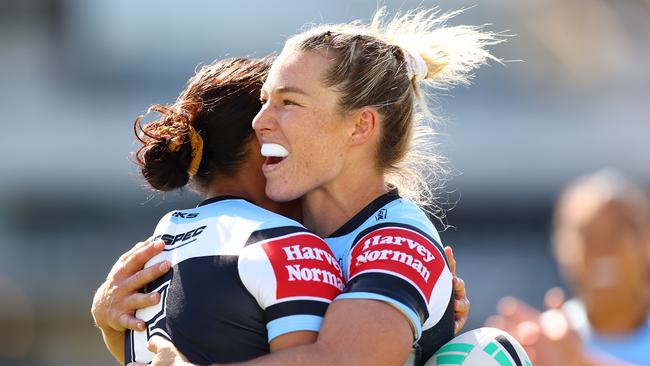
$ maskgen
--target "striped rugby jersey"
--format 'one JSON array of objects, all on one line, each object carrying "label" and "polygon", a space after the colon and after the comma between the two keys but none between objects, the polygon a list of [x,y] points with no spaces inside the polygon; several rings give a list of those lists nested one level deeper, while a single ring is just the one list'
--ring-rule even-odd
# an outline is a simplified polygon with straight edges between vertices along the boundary
[{"label": "striped rugby jersey", "polygon": [[143,292],[160,292],[162,297],[159,304],[137,311],[136,316],[147,323],[146,331],[128,331],[126,336],[125,361],[150,362],[153,356],[146,348],[147,340],[155,335],[171,340],[182,354],[192,363],[204,364],[234,362],[247,360],[269,353],[269,341],[280,335],[295,331],[319,331],[327,305],[340,293],[344,285],[339,263],[322,239],[308,231],[299,223],[261,208],[241,198],[225,196],[204,201],[195,209],[170,212],[161,219],[153,235],[165,241],[164,251],[149,261],[145,267],[167,260],[172,263],[172,270],[146,287]]},{"label": "striped rugby jersey", "polygon": [[409,362],[422,365],[435,351],[454,337],[454,320],[452,276],[436,229],[424,212],[413,203],[400,197],[397,191],[393,190],[377,198],[325,240],[339,261],[347,283],[343,292],[335,299],[373,299],[388,303],[403,313],[410,322],[416,342]]}]

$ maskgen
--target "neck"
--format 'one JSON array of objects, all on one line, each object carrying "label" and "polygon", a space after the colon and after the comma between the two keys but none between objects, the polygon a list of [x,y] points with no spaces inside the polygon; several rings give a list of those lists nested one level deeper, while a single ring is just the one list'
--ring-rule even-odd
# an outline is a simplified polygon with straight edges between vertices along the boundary
[{"label": "neck", "polygon": [[244,165],[237,173],[230,175],[218,175],[213,181],[210,186],[203,194],[208,198],[227,195],[240,197],[252,202],[258,206],[273,212],[300,222],[301,220],[301,209],[299,200],[281,203],[270,200],[264,192],[265,181],[261,171],[254,163]]},{"label": "neck", "polygon": [[647,308],[643,306],[637,306],[627,303],[624,307],[618,308],[614,311],[610,311],[606,309],[598,309],[597,307],[587,308],[587,315],[592,328],[599,333],[610,335],[625,335],[641,327],[647,320]]},{"label": "neck", "polygon": [[235,176],[220,176],[216,177],[208,189],[204,192],[205,198],[209,198],[219,196],[235,196],[243,198],[261,206],[264,201],[257,191],[251,186],[250,182],[236,174]]},{"label": "neck", "polygon": [[368,174],[366,179],[357,176],[346,179],[339,177],[333,182],[307,193],[302,199],[303,224],[322,238],[329,236],[375,199],[388,191],[382,175],[376,174]]}]

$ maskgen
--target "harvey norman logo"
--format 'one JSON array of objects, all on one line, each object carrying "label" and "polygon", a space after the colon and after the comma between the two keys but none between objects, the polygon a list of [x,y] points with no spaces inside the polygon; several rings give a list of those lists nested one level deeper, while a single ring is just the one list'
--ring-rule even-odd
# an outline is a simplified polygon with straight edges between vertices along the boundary
[{"label": "harvey norman logo", "polygon": [[351,277],[365,271],[381,271],[395,273],[412,281],[428,297],[444,266],[444,261],[432,242],[427,238],[415,231],[400,227],[385,227],[373,231],[362,238],[354,247],[352,253],[352,264],[350,270]]},{"label": "harvey norman logo", "polygon": [[311,296],[331,300],[344,288],[344,282],[339,263],[323,240],[312,234],[306,233],[300,233],[270,240],[261,245],[271,262],[277,282],[276,294],[278,299],[297,296]]},{"label": "harvey norman logo", "polygon": [[[323,268],[307,267],[300,264],[290,264],[285,266],[288,272],[288,281],[314,281],[326,283],[336,287],[340,290],[343,290],[344,285],[340,276]],[[294,261],[317,260],[315,261],[327,262],[328,266],[334,267],[340,274],[340,267],[338,262],[329,250],[297,245],[287,246],[282,248],[286,255],[286,260],[290,262]]]}]

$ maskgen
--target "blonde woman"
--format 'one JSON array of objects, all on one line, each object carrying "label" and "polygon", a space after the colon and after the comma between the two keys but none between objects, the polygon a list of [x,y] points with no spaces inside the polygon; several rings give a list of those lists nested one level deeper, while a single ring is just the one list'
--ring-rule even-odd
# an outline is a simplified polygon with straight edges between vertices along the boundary
[{"label": "blonde woman", "polygon": [[[369,26],[359,23],[318,26],[289,39],[272,66],[261,92],[262,108],[253,123],[265,159],[262,169],[267,180],[266,194],[275,201],[290,201],[301,197],[304,225],[325,239],[340,262],[348,285],[329,307],[315,343],[287,349],[244,363],[250,365],[401,365],[407,361],[421,364],[454,335],[452,277],[436,230],[418,204],[431,204],[432,194],[423,175],[438,163],[421,138],[430,135],[430,129],[419,123],[417,110],[426,111],[421,84],[442,88],[468,83],[471,71],[493,57],[484,47],[499,42],[493,35],[468,26],[444,27],[449,15],[439,17],[427,11],[412,13],[387,21],[380,11]],[[149,347],[156,353],[153,364],[164,365],[184,362],[171,344],[153,337]]]}]

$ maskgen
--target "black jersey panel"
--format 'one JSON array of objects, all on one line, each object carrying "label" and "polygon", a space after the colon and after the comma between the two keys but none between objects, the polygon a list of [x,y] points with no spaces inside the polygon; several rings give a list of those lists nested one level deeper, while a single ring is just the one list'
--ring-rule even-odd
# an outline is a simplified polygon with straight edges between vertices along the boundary
[{"label": "black jersey panel", "polygon": [[167,318],[167,332],[179,350],[193,363],[203,364],[244,361],[269,353],[267,338],[266,325],[264,314],[256,301],[244,287],[239,278],[237,266],[238,256],[221,255],[191,258],[179,263],[175,269],[166,304]]},{"label": "black jersey panel", "polygon": [[417,314],[422,324],[429,314],[427,306],[422,297],[422,296],[412,284],[396,276],[377,272],[371,273],[364,273],[357,276],[348,282],[343,293],[358,292],[367,292],[385,296],[397,301],[407,306]]},{"label": "black jersey panel", "polygon": [[437,350],[452,339],[454,336],[455,315],[453,306],[454,304],[453,290],[448,305],[443,316],[436,325],[431,328],[423,330],[421,337],[417,342],[415,346],[416,354],[415,366],[422,366],[426,361],[430,359]]},{"label": "black jersey panel", "polygon": [[293,301],[286,301],[269,306],[266,310],[266,319],[268,323],[276,319],[297,314],[306,315],[314,315],[323,317],[329,304],[321,301],[303,300],[297,300]]},{"label": "black jersey panel", "polygon": [[253,232],[248,239],[245,245],[246,246],[253,244],[273,238],[277,238],[282,236],[299,232],[309,232],[304,227],[292,226],[283,226],[281,227],[277,227],[260,230]]}]

